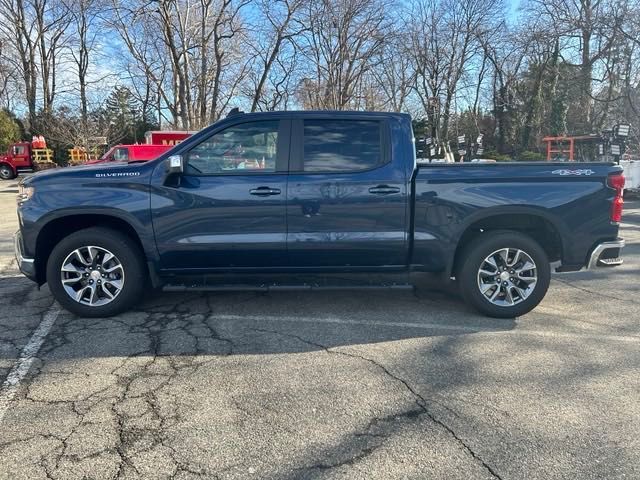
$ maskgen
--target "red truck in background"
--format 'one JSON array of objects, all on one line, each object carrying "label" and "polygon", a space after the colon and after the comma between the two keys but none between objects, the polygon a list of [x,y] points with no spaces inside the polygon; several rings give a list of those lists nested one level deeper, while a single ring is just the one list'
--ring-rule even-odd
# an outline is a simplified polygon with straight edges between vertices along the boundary
[{"label": "red truck in background", "polygon": [[[34,139],[34,143],[26,142],[18,142],[10,145],[7,152],[3,155],[0,154],[0,179],[5,180],[9,180],[14,178],[20,173],[29,173],[50,168],[54,168],[57,166],[53,161],[53,151],[46,148],[33,148],[36,144]],[[38,140],[38,142],[43,141],[45,140]]]},{"label": "red truck in background", "polygon": [[[113,147],[98,159],[85,162],[85,164],[93,164],[111,162],[145,162],[159,157],[171,148],[197,132],[189,131],[150,131],[145,133],[145,144],[135,145],[118,145]],[[30,173],[44,169],[57,167],[53,160],[53,151],[46,148],[43,137],[35,137],[33,142],[20,142],[10,145],[6,154],[0,156],[0,179],[5,180],[13,179],[20,173]]]},{"label": "red truck in background", "polygon": [[85,162],[85,164],[94,164],[112,162],[143,162],[155,159],[173,147],[170,145],[151,145],[143,144],[141,145],[117,145],[108,150],[101,158]]},{"label": "red truck in background", "polygon": [[167,145],[174,146],[197,132],[195,131],[149,131],[145,133],[145,142],[149,145]]},{"label": "red truck in background", "polygon": [[103,155],[100,159],[87,161],[85,164],[94,164],[112,162],[144,162],[157,158],[176,145],[196,132],[182,131],[150,131],[145,133],[146,144],[120,145],[114,146]]}]

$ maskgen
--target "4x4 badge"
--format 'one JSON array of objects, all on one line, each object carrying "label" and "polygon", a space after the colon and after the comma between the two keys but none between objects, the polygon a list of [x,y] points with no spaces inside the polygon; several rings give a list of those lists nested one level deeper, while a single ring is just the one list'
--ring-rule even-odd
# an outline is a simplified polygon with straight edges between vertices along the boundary
[{"label": "4x4 badge", "polygon": [[566,169],[559,169],[551,172],[552,174],[565,176],[568,175],[587,175],[587,176],[591,175],[595,173],[596,172],[590,169],[576,169],[572,170]]}]

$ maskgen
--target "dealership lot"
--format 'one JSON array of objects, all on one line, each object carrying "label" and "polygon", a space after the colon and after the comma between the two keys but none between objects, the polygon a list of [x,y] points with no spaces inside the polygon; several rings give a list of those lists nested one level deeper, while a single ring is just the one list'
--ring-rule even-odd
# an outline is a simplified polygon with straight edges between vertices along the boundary
[{"label": "dealership lot", "polygon": [[453,296],[423,287],[416,291],[176,294],[152,294],[134,311],[109,319],[81,319],[58,309],[45,286],[40,290],[14,270],[11,234],[17,229],[14,210],[16,182],[0,182],[0,203],[8,208],[0,221],[0,379],[5,382],[0,393],[0,478],[244,478],[276,479],[503,478],[640,478],[640,201],[628,200],[622,234],[627,240],[624,265],[620,269],[555,276],[545,301],[529,315],[513,320],[493,320],[478,315]]}]

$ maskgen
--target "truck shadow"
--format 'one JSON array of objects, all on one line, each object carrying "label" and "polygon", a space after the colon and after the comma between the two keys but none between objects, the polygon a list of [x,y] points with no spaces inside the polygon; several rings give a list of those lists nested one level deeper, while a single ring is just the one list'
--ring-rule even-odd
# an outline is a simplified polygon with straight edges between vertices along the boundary
[{"label": "truck shadow", "polygon": [[99,357],[146,355],[170,356],[179,355],[252,355],[308,352],[344,346],[360,345],[424,337],[468,335],[478,332],[506,331],[515,328],[515,319],[501,320],[484,317],[471,311],[459,300],[446,293],[420,290],[416,293],[392,291],[288,292],[266,293],[159,293],[149,296],[136,310],[112,318],[98,319],[79,318],[65,312],[61,314],[43,348],[48,358]]}]

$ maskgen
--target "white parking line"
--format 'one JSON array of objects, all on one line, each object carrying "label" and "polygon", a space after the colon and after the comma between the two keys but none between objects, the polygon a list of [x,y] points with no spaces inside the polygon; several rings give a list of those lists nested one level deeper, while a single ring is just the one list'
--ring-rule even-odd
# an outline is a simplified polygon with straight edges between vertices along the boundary
[{"label": "white parking line", "polygon": [[220,320],[266,322],[278,322],[330,324],[377,326],[400,328],[410,328],[426,330],[435,330],[474,334],[517,335],[527,335],[558,338],[575,338],[601,340],[605,339],[613,341],[628,342],[640,342],[640,336],[634,335],[614,335],[606,333],[602,334],[535,330],[517,327],[517,328],[464,325],[452,325],[432,323],[375,321],[367,320],[351,320],[334,317],[305,317],[233,315],[214,315],[213,318]]},{"label": "white parking line", "polygon": [[19,387],[21,382],[28,372],[33,362],[45,339],[56,320],[60,312],[59,307],[55,306],[46,312],[42,320],[32,335],[29,341],[22,350],[20,356],[12,368],[3,384],[0,388],[0,423],[1,423],[8,408]]}]

